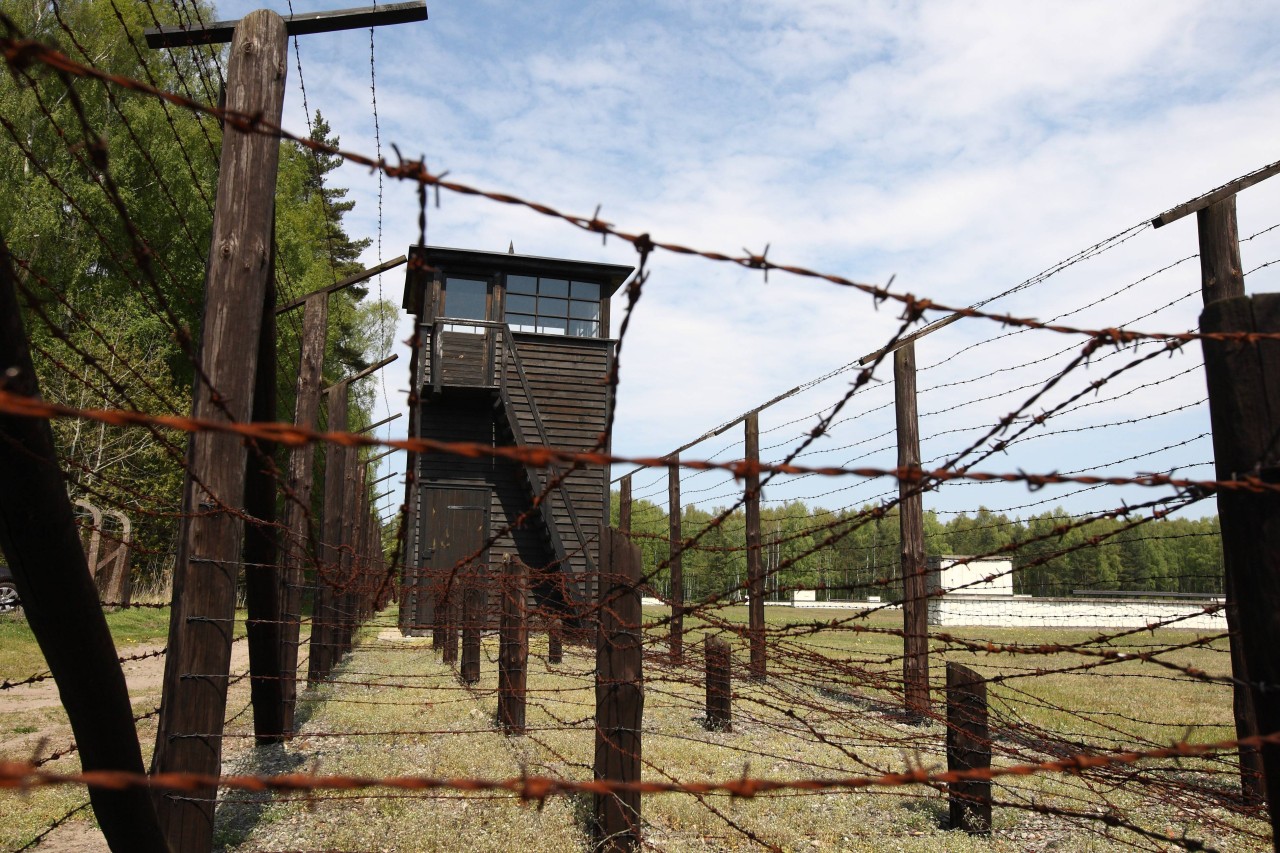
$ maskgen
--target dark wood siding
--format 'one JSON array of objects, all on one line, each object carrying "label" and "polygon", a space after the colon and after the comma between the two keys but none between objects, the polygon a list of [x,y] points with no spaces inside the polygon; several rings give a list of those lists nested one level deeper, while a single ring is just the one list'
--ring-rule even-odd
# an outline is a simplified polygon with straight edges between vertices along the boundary
[{"label": "dark wood siding", "polygon": [[[595,446],[606,426],[608,393],[607,372],[614,343],[607,340],[516,333],[514,341],[550,446],[578,451],[589,450]],[[598,558],[598,531],[603,519],[607,496],[603,489],[603,466],[593,463],[573,472],[565,482],[592,565]],[[553,505],[557,529],[568,551],[576,551],[578,539],[568,512],[561,506],[557,495]],[[539,441],[531,410],[509,380],[513,399],[527,440],[532,443]],[[570,557],[576,571],[586,571],[589,560],[580,553]]]}]

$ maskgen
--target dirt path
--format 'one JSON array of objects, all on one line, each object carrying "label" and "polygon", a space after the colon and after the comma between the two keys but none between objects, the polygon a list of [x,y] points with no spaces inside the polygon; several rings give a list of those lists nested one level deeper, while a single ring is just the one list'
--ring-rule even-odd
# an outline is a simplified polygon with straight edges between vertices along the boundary
[{"label": "dirt path", "polygon": [[[127,661],[121,665],[125,675],[130,695],[134,696],[161,688],[164,668],[165,656],[155,654],[164,648],[164,644],[143,644],[120,649],[121,656],[127,657],[153,655],[140,660]],[[56,683],[51,679],[24,685],[0,693],[0,713],[19,713],[25,711],[59,706],[61,702]],[[236,659],[237,654],[247,663],[247,648],[233,648],[233,668],[237,666]],[[245,646],[241,643],[235,646]]]},{"label": "dirt path", "polygon": [[[121,663],[136,712],[148,711],[158,703],[162,687],[166,656],[156,653],[164,648],[164,644],[142,644],[120,648],[123,657],[150,656]],[[54,830],[32,849],[60,853],[109,853],[109,848],[95,824],[83,819],[74,819]],[[0,714],[46,713],[62,705],[56,685],[51,679],[0,692]],[[8,756],[31,754],[44,743],[46,749],[72,742],[70,729],[64,716],[60,723],[27,733],[5,735],[0,753]],[[243,672],[248,666],[247,642],[241,641],[232,645],[231,672]],[[144,734],[141,738],[145,760],[149,749],[150,737]]]}]

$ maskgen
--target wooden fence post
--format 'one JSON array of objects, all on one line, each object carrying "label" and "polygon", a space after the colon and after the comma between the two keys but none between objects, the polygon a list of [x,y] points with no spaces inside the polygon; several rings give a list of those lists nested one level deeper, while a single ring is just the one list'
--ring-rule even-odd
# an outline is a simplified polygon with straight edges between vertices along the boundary
[{"label": "wooden fence post", "polygon": [[[314,593],[308,681],[314,683],[327,679],[337,657],[338,629],[338,602],[334,587],[342,578],[342,502],[347,448],[331,443],[326,446],[322,532],[320,554],[321,571],[317,575]],[[344,432],[347,428],[348,406],[348,383],[340,382],[326,389],[327,399],[328,430]]]},{"label": "wooden fence post", "polygon": [[362,512],[360,501],[363,466],[356,448],[347,448],[343,456],[343,482],[340,539],[338,544],[342,569],[340,577],[342,589],[338,597],[338,619],[335,654],[332,663],[336,664],[351,648],[357,628],[362,568],[359,552],[357,548],[359,519]]},{"label": "wooden fence post", "polygon": [[[0,550],[13,573],[28,624],[53,675],[77,743],[84,771],[107,770],[140,773],[145,772],[127,686],[82,546],[48,420],[0,414]],[[89,798],[104,836],[113,849],[165,853],[169,850],[150,793],[141,787],[115,790],[89,785]],[[0,375],[5,375],[4,388],[8,393],[39,399],[39,387],[21,317],[8,248],[0,238]]]},{"label": "wooden fence post", "polygon": [[[1216,301],[1245,296],[1245,291],[1238,237],[1235,196],[1232,195],[1196,212],[1200,255],[1203,305],[1207,306]],[[1228,631],[1233,687],[1233,712],[1237,740],[1257,735],[1258,727],[1252,691],[1246,686],[1251,680],[1244,654],[1235,579],[1240,573],[1251,571],[1249,564],[1242,563],[1223,535],[1225,612]],[[1249,805],[1262,804],[1264,795],[1262,759],[1257,746],[1241,746],[1238,752],[1240,768],[1242,800]],[[1218,448],[1218,430],[1214,429],[1215,458],[1222,458],[1227,448]],[[1219,479],[1225,468],[1219,463]]]},{"label": "wooden fence post", "polygon": [[431,627],[432,649],[443,651],[446,645],[446,637],[451,618],[451,591],[446,590],[447,578],[441,578],[438,573],[432,573],[433,588],[432,595],[434,599],[433,620]]},{"label": "wooden fence post", "polygon": [[459,650],[459,625],[460,599],[465,599],[465,589],[458,589],[464,582],[465,572],[470,572],[468,568],[458,571],[450,585],[452,588],[447,598],[442,619],[444,634],[444,641],[442,649],[442,661],[447,664],[454,664],[458,662]]},{"label": "wooden fence post", "polygon": [[463,602],[460,677],[465,684],[474,684],[479,681],[481,669],[480,657],[482,632],[487,609],[487,597],[484,584],[485,578],[483,568],[475,567],[466,575]]},{"label": "wooden fence post", "polygon": [[[761,679],[767,676],[767,656],[764,609],[765,581],[762,563],[760,505],[761,493],[759,468],[751,467],[745,478],[745,513],[749,607],[749,619],[750,657],[749,672],[752,678]],[[745,417],[745,459],[749,466],[759,466],[759,436],[758,413],[752,412]]]},{"label": "wooden fence post", "polygon": [[[282,700],[280,572],[277,563],[276,524],[276,479],[273,457],[276,443],[258,439],[250,446],[245,477],[245,512],[253,521],[246,527],[244,551],[247,622],[246,626],[250,671],[250,685],[256,743],[262,745],[282,742],[285,731]],[[266,287],[254,389],[252,419],[261,422],[276,421],[276,336],[274,287]]]},{"label": "wooden fence post", "polygon": [[500,632],[498,698],[498,722],[508,734],[524,734],[526,725],[526,687],[528,650],[526,568],[520,560],[504,555],[501,593],[502,601]]},{"label": "wooden fence post", "polygon": [[631,531],[632,517],[632,475],[626,475],[620,480],[619,530],[625,535],[629,535]]},{"label": "wooden fence post", "polygon": [[[190,477],[185,488],[184,509],[187,513],[175,568],[173,608],[153,770],[158,773],[189,772],[216,778],[221,771],[221,744],[235,611],[236,582],[243,553],[243,522],[238,514],[244,498],[246,450],[241,436],[203,431],[190,436]],[[200,369],[192,413],[198,418],[247,422],[251,416],[261,307],[268,279],[279,141],[269,135],[239,131],[229,125],[223,138],[201,334]],[[236,27],[227,67],[227,108],[274,125],[281,120],[288,41],[283,20],[271,11],[259,10],[244,17]],[[176,795],[157,792],[157,807],[172,849],[200,853],[211,849],[214,785]]]},{"label": "wooden fence post", "polygon": [[669,644],[671,664],[680,664],[683,657],[683,630],[682,511],[680,480],[679,454],[670,457],[673,464],[668,470],[669,516],[669,566],[671,613]]},{"label": "wooden fence post", "polygon": [[730,645],[721,638],[708,636],[705,641],[706,689],[706,709],[705,724],[707,729],[725,732],[732,732],[732,719],[731,652]]},{"label": "wooden fence post", "polygon": [[562,664],[563,654],[562,635],[563,631],[561,619],[557,616],[551,616],[548,625],[548,649],[547,662],[551,664]]},{"label": "wooden fence post", "polygon": [[[909,712],[922,717],[930,713],[928,642],[928,595],[923,523],[923,504],[920,484],[899,480],[899,508],[904,637],[903,676],[905,706]],[[916,399],[916,365],[913,341],[894,351],[895,405],[899,468],[918,470],[920,466],[919,438]]]},{"label": "wooden fence post", "polygon": [[[1280,495],[1270,489],[1255,493],[1240,489],[1221,489],[1217,495],[1223,552],[1228,571],[1228,607],[1234,598],[1239,635],[1232,640],[1241,649],[1243,669],[1248,675],[1257,733],[1265,736],[1280,731],[1280,696],[1276,690],[1259,690],[1258,685],[1280,684],[1280,665],[1274,650],[1280,647],[1280,626],[1274,616],[1280,609]],[[1275,440],[1280,421],[1280,342],[1212,341],[1202,340],[1208,386],[1216,471],[1218,480],[1237,480],[1251,476],[1272,487],[1280,480],[1280,451]],[[1280,293],[1216,300],[1205,307],[1200,322],[1202,333],[1230,332],[1280,334]],[[1262,778],[1275,838],[1280,839],[1280,747],[1268,744],[1261,749]],[[1242,766],[1242,781],[1247,795],[1250,775]]]},{"label": "wooden fence post", "polygon": [[[609,526],[601,526],[596,677],[596,735],[594,779],[628,783],[641,781],[641,731],[643,718],[642,619],[639,587],[642,575],[640,548]],[[614,853],[639,850],[641,843],[641,796],[636,791],[594,795],[594,849]]]},{"label": "wooden fence post", "polygon": [[[287,736],[293,736],[296,709],[297,679],[305,577],[309,551],[309,525],[314,474],[315,445],[307,443],[294,447],[290,452],[287,480],[289,492],[284,508],[285,544],[282,604],[281,668],[284,676],[282,700],[284,706],[283,729]],[[328,317],[328,295],[319,292],[307,298],[303,311],[302,336],[296,391],[294,425],[312,430],[317,424]]]},{"label": "wooden fence post", "polygon": [[[991,743],[989,735],[986,681],[974,670],[949,660],[946,664],[947,756],[948,772],[991,769]],[[989,835],[992,830],[991,780],[968,780],[948,784],[950,828],[963,830],[972,835]]]}]

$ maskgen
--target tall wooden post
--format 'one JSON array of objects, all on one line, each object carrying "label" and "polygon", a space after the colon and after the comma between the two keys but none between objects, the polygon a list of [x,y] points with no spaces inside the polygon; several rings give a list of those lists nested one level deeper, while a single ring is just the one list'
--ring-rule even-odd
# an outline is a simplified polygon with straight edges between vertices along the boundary
[{"label": "tall wooden post", "polygon": [[338,596],[338,620],[337,643],[334,663],[350,650],[357,625],[359,602],[360,574],[361,570],[359,555],[355,547],[358,523],[362,510],[359,499],[363,469],[356,448],[348,448],[343,455],[343,479],[342,483],[340,539],[338,545],[342,567],[340,577],[342,589]]},{"label": "tall wooden post", "polygon": [[[126,683],[79,537],[48,420],[0,414],[0,551],[12,571],[30,628],[51,671],[77,743],[83,769],[143,773],[144,766]],[[102,832],[112,849],[169,853],[151,795],[143,788],[109,789],[91,784],[88,794]],[[8,248],[0,238],[0,369],[6,392],[39,399],[39,386],[23,325]],[[12,801],[7,811],[24,807]]]},{"label": "tall wooden post", "polygon": [[[1202,279],[1202,299],[1206,309],[1217,301],[1242,297],[1245,293],[1238,237],[1235,196],[1230,196],[1196,212]],[[1224,526],[1223,534],[1225,613],[1230,640],[1230,657],[1233,679],[1233,713],[1237,738],[1243,739],[1258,734],[1254,693],[1246,686],[1251,680],[1246,658],[1238,608],[1240,600],[1236,582],[1241,574],[1252,571],[1252,565],[1234,547],[1224,531],[1231,523],[1223,516],[1220,497],[1220,517]],[[1263,802],[1262,756],[1255,746],[1242,746],[1239,751],[1242,799],[1248,804],[1257,805]],[[1229,447],[1219,447],[1221,430],[1214,420],[1214,445],[1219,479],[1229,476],[1230,466],[1222,463],[1233,453]],[[1214,406],[1212,386],[1210,392],[1211,416]]]},{"label": "tall wooden post", "polygon": [[[610,527],[602,525],[600,543],[600,573],[595,694],[596,698],[596,731],[594,779],[633,784],[641,780],[643,706],[642,641],[642,617],[639,587],[642,573],[639,547]],[[641,796],[635,791],[594,795],[594,850],[621,853],[641,848]]]},{"label": "tall wooden post", "polygon": [[679,664],[683,657],[683,616],[684,608],[682,560],[683,540],[679,458],[677,454],[670,458],[674,464],[668,470],[669,522],[669,564],[671,615],[669,647],[672,664]]},{"label": "tall wooden post", "polygon": [[628,536],[631,532],[632,518],[632,475],[625,475],[620,482],[619,531]]},{"label": "tall wooden post", "polygon": [[[927,574],[923,526],[923,502],[919,484],[899,480],[899,506],[904,633],[903,680],[906,709],[915,714],[926,715],[930,712],[927,603]],[[895,410],[896,414],[899,468],[918,470],[920,466],[919,436],[916,401],[916,368],[914,343],[909,343],[894,352]]]},{"label": "tall wooden post", "polygon": [[[192,476],[186,484],[184,506],[187,510],[174,577],[174,600],[153,771],[187,772],[216,777],[220,773],[222,732],[235,612],[236,581],[243,548],[243,522],[238,514],[244,499],[246,449],[240,436],[208,432],[193,434],[188,448]],[[257,313],[269,283],[272,219],[279,141],[270,135],[243,133],[228,125],[223,140],[201,334],[200,370],[193,407],[194,417],[247,422],[251,415],[261,317]],[[279,124],[283,106],[287,43],[283,19],[263,9],[247,15],[236,29],[227,65],[227,108]],[[201,853],[212,848],[213,786],[184,793],[158,793],[156,802],[171,848]]]},{"label": "tall wooden post", "polygon": [[[1280,611],[1280,498],[1273,492],[1251,493],[1238,490],[1221,490],[1217,496],[1225,568],[1233,673],[1237,679],[1246,674],[1250,688],[1235,696],[1236,731],[1252,729],[1259,735],[1280,731],[1280,702],[1274,690],[1259,690],[1257,686],[1280,683],[1280,669],[1274,656],[1280,636],[1275,614]],[[1216,476],[1221,481],[1253,476],[1273,485],[1280,474],[1280,456],[1274,438],[1280,425],[1280,348],[1274,340],[1256,343],[1203,341],[1213,435]],[[1280,333],[1280,294],[1260,294],[1251,298],[1242,296],[1210,302],[1201,314],[1201,332],[1243,332]],[[1262,792],[1270,805],[1273,833],[1280,840],[1280,749],[1271,745],[1258,749],[1240,749],[1242,793],[1251,803]]]},{"label": "tall wooden post", "polygon": [[[284,507],[285,545],[282,603],[282,636],[281,643],[282,673],[283,730],[288,737],[293,734],[296,704],[297,680],[304,586],[309,552],[309,522],[314,473],[315,445],[303,443],[290,451],[287,480],[290,497],[286,498]],[[307,298],[304,309],[296,393],[294,424],[305,429],[313,429],[317,422],[326,339],[328,308],[328,294],[319,292]]]},{"label": "tall wooden post", "polygon": [[[991,769],[991,742],[989,734],[986,683],[974,670],[949,660],[946,664],[947,758],[949,772]],[[948,783],[950,829],[961,829],[973,835],[989,835],[992,830],[991,780],[968,780]]]},{"label": "tall wooden post", "polygon": [[[313,596],[313,608],[308,681],[314,683],[327,679],[337,656],[338,632],[338,602],[334,587],[342,576],[342,512],[347,448],[333,443],[325,446],[326,453],[320,567]],[[348,383],[343,381],[327,389],[328,431],[346,431],[348,415]]]},{"label": "tall wooden post", "polygon": [[[275,443],[258,439],[247,457],[245,509],[248,517],[258,520],[246,529],[244,553],[247,620],[246,626],[250,671],[251,698],[256,742],[261,745],[281,742],[285,736],[282,700],[280,574],[278,566],[275,524],[277,487],[273,457]],[[274,287],[266,287],[261,324],[252,416],[255,421],[270,422],[276,420],[276,336]]]},{"label": "tall wooden post", "polygon": [[526,568],[520,560],[504,556],[501,589],[502,603],[500,631],[498,698],[498,722],[508,734],[521,734],[525,733],[528,642],[526,614],[527,606]]},{"label": "tall wooden post", "polygon": [[759,469],[759,434],[758,413],[752,412],[745,417],[745,449],[744,458],[751,467],[745,478],[745,513],[749,607],[749,621],[750,655],[749,672],[752,678],[764,678],[767,674],[767,657],[764,610],[765,582],[762,560],[760,507],[761,491]]}]

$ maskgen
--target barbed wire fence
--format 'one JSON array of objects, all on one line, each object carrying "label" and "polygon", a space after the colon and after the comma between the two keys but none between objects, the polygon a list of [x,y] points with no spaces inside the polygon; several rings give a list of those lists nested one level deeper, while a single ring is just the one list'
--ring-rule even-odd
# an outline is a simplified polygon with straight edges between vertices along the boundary
[{"label": "barbed wire fence", "polygon": [[[196,519],[219,525],[231,550],[199,570],[246,579],[247,612],[188,613],[226,653],[225,661],[178,660],[170,649],[119,655],[105,633],[91,640],[97,667],[168,657],[162,708],[182,705],[177,685],[198,685],[216,698],[199,718],[162,721],[158,741],[191,745],[211,772],[103,757],[163,712],[124,703],[126,730],[81,722],[68,702],[76,743],[0,762],[0,787],[33,792],[63,787],[137,796],[103,832],[141,831],[131,819],[155,798],[161,828],[209,847],[215,814],[268,807],[302,820],[393,798],[432,810],[467,805],[492,826],[518,802],[542,807],[516,814],[546,846],[590,836],[603,850],[689,846],[790,848],[811,837],[849,846],[941,826],[996,835],[1015,827],[1148,850],[1253,848],[1270,842],[1258,759],[1277,741],[1266,708],[1243,708],[1273,681],[1247,654],[1271,648],[1247,606],[1266,606],[1265,590],[1232,573],[1227,510],[1264,512],[1280,490],[1268,472],[1271,426],[1255,408],[1234,419],[1264,435],[1248,462],[1224,462],[1222,414],[1209,421],[1196,346],[1247,354],[1272,348],[1280,330],[1265,324],[1206,326],[1188,313],[1196,293],[1128,299],[1177,282],[1195,254],[1147,268],[1040,321],[986,306],[1060,283],[1143,241],[1147,223],[1123,231],[982,302],[958,307],[757,255],[696,249],[444,178],[417,161],[389,162],[286,133],[265,115],[212,106],[225,69],[193,47],[191,73],[165,72],[157,55],[144,81],[95,65],[58,18],[80,58],[25,37],[9,20],[0,47],[33,112],[58,130],[60,148],[37,152],[11,116],[0,115],[10,143],[74,226],[90,234],[118,288],[76,292],[99,273],[21,251],[26,235],[6,235],[3,270],[27,328],[20,337],[36,369],[7,374],[0,396],[3,424],[49,431],[50,457],[6,431],[0,455],[104,506],[147,520],[133,548],[156,566],[188,560],[176,531]],[[233,414],[218,365],[196,343],[201,311],[182,283],[212,226],[217,123],[224,133],[343,157],[429,191],[482,196],[632,244],[640,260],[620,338],[643,291],[649,257],[661,251],[827,282],[901,309],[898,331],[865,364],[851,360],[662,457],[629,458],[604,449],[383,439],[348,426],[350,374],[323,390],[312,329],[325,333],[324,302],[344,281],[308,296],[276,274],[247,348],[267,339],[289,354],[255,374],[297,407],[278,423],[281,400]],[[432,581],[448,605],[432,624],[406,624],[386,607],[404,584],[404,507],[392,555],[384,555],[368,464],[388,450],[501,460],[571,474],[576,463],[637,467],[621,481],[615,527],[600,532],[597,598],[574,625],[530,593],[534,568],[513,561],[476,570],[484,549]],[[111,311],[138,310],[175,343],[206,410],[157,378],[155,354],[120,336]],[[106,141],[86,88],[128,129],[133,101],[157,102],[182,154],[174,172],[148,155],[133,129]],[[211,467],[270,474],[254,507],[198,467],[185,444],[199,436],[242,448]],[[173,246],[154,240],[122,175],[130,150],[175,228]],[[1238,285],[1269,268],[1274,223],[1200,249],[1203,280],[1232,292],[1217,271],[1223,241],[1263,251]],[[29,597],[26,609],[37,637],[57,645],[74,604]],[[45,672],[4,675],[0,695],[54,678],[71,695],[77,670],[55,651]],[[75,443],[91,429],[136,449],[91,466]],[[1244,188],[1268,167],[1200,200],[1213,217]],[[924,412],[884,397],[911,373]],[[294,846],[331,850],[331,840],[286,821]],[[385,640],[402,628],[433,633],[438,658],[418,642]],[[22,850],[85,807],[68,801]],[[223,775],[224,743],[262,746],[224,752],[254,772]],[[1167,542],[1206,544],[1191,557],[1155,554]],[[915,455],[903,449],[903,417],[922,426]],[[185,505],[154,484],[164,478],[192,490]],[[1189,517],[1218,501],[1223,529]],[[168,81],[201,84],[201,98],[163,90]],[[908,372],[899,355],[919,345],[926,365]],[[930,336],[918,334],[927,311],[949,315]],[[884,825],[847,811],[855,795]],[[261,535],[260,550],[241,550],[242,529]],[[1056,470],[1072,441],[1078,468]],[[51,769],[79,753],[84,771]],[[232,646],[243,641],[247,663],[233,667]],[[325,431],[317,430],[320,394],[327,393]],[[895,381],[877,381],[893,359]]]}]

